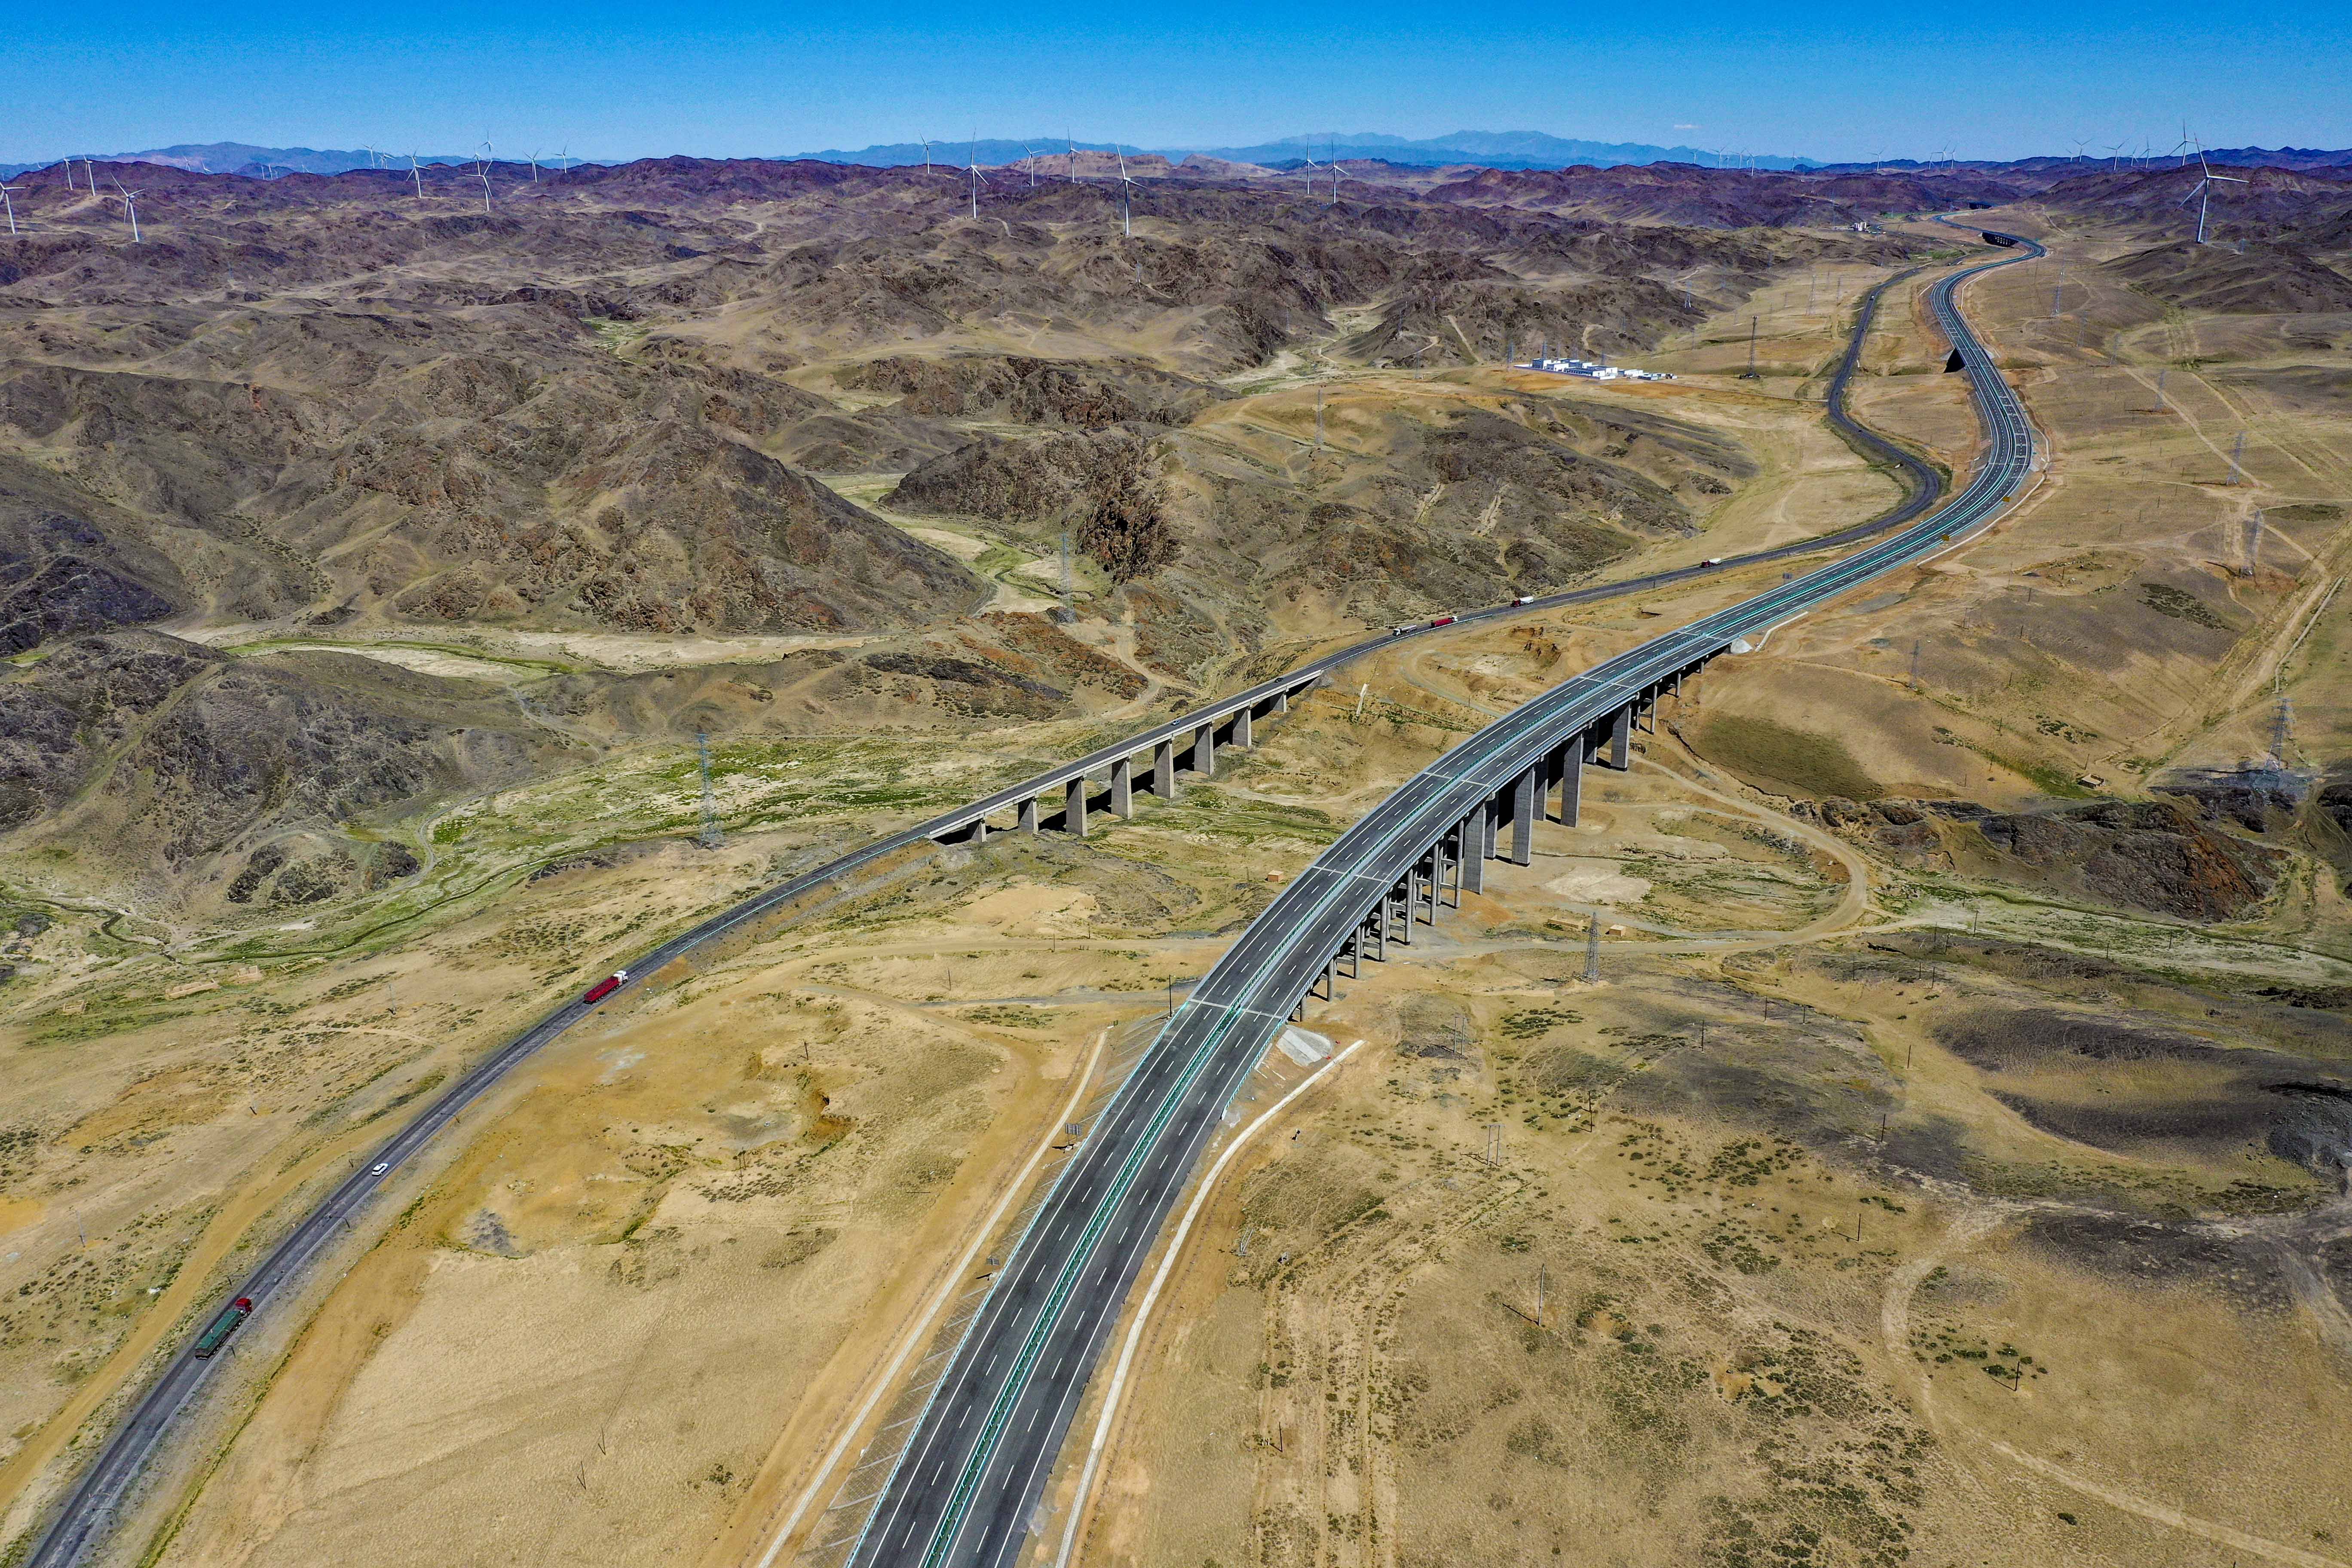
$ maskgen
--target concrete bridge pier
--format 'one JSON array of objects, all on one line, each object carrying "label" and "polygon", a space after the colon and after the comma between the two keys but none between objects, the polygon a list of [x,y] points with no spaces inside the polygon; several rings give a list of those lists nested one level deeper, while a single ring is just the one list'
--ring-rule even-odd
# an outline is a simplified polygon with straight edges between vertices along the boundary
[{"label": "concrete bridge pier", "polygon": [[1608,756],[1603,764],[1616,771],[1629,771],[1631,763],[1631,741],[1633,709],[1632,703],[1618,710],[1612,719]]},{"label": "concrete bridge pier", "polygon": [[1121,818],[1133,817],[1131,759],[1122,758],[1113,763],[1110,784],[1109,809],[1113,815]]},{"label": "concrete bridge pier", "polygon": [[1561,750],[1560,796],[1558,821],[1571,827],[1579,825],[1580,816],[1581,777],[1585,762],[1586,740],[1581,734]]},{"label": "concrete bridge pier", "polygon": [[[1412,875],[1409,871],[1402,883],[1388,897],[1396,901],[1396,921],[1391,933],[1399,944],[1410,946],[1412,942]],[[1388,905],[1384,900],[1384,914]]]},{"label": "concrete bridge pier", "polygon": [[1252,708],[1247,704],[1234,711],[1232,718],[1232,744],[1247,749],[1254,748],[1252,726]]},{"label": "concrete bridge pier", "polygon": [[1154,745],[1149,790],[1164,800],[1174,797],[1174,749],[1172,741],[1160,741]]},{"label": "concrete bridge pier", "polygon": [[1065,792],[1064,830],[1075,837],[1083,838],[1087,836],[1087,813],[1089,782],[1082,775],[1066,782]]},{"label": "concrete bridge pier", "polygon": [[1037,801],[1034,796],[1022,801],[1018,809],[1018,830],[1032,833],[1037,832],[1039,828],[1039,812]]},{"label": "concrete bridge pier", "polygon": [[1538,806],[1543,765],[1539,763],[1521,774],[1511,787],[1512,847],[1509,858],[1512,863],[1523,867],[1531,864],[1534,822]]},{"label": "concrete bridge pier", "polygon": [[1214,777],[1215,735],[1215,725],[1212,722],[1202,725],[1196,732],[1192,744],[1191,769],[1205,777]]},{"label": "concrete bridge pier", "polygon": [[1487,841],[1491,803],[1483,803],[1456,826],[1454,832],[1458,842],[1463,846],[1461,862],[1462,888],[1468,893],[1482,893],[1484,889],[1484,863],[1492,847]]}]

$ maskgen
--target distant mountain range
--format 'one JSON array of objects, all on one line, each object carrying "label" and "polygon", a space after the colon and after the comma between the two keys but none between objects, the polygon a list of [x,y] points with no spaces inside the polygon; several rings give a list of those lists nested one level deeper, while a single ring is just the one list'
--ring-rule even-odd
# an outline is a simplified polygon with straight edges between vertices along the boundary
[{"label": "distant mountain range", "polygon": [[[1418,168],[1468,164],[1505,170],[1551,170],[1580,165],[1604,167],[1683,162],[1706,167],[1727,162],[1759,169],[1832,174],[1864,171],[1912,172],[1940,168],[2053,173],[2079,163],[2087,173],[2114,162],[2111,158],[2045,156],[2009,161],[1963,161],[1951,164],[1905,159],[1835,163],[1783,155],[1723,155],[1696,147],[1564,139],[1536,132],[1465,132],[1418,141],[1373,132],[1317,134],[1244,146],[1150,147],[1088,142],[1076,144],[1081,152],[1160,154],[1176,162],[1193,154],[1276,168],[1297,167],[1310,156],[1318,163],[1379,161]],[[292,173],[331,174],[374,166],[405,167],[409,155],[368,151],[274,147],[226,142],[89,155],[98,163],[150,163],[198,172],[268,178]],[[1062,137],[934,141],[927,150],[929,162],[957,168],[974,159],[988,168],[1015,163],[1034,152],[1041,156],[1065,153],[1069,143]],[[2352,150],[2245,147],[2205,150],[2208,163],[2231,166],[2271,166],[2296,170],[2352,168]],[[793,154],[809,160],[871,167],[917,166],[926,161],[927,148],[919,142]],[[473,162],[472,153],[417,154],[421,165],[449,165]],[[0,164],[0,180],[55,164],[53,160]],[[2137,161],[2140,168],[2175,161],[2168,156]],[[546,166],[591,161],[541,159]],[[499,161],[520,161],[509,152]]]},{"label": "distant mountain range", "polygon": [[[1234,162],[1289,168],[1312,156],[1317,162],[1378,160],[1408,166],[1436,167],[1466,163],[1504,169],[1554,169],[1581,164],[1606,167],[1675,161],[1713,165],[1718,154],[1694,147],[1570,140],[1535,132],[1462,132],[1420,142],[1378,132],[1319,133],[1244,146],[1150,146],[1090,142],[1077,143],[1079,151],[1158,153],[1176,161],[1193,153]],[[1033,147],[1040,155],[1067,151],[1066,139],[1048,136],[1028,142],[989,139],[979,142],[943,140],[929,143],[929,161],[959,166],[975,158],[986,167],[1022,160]],[[811,160],[873,167],[894,167],[924,163],[925,148],[918,142],[852,149],[832,149],[799,154]],[[1772,155],[1746,159],[1749,166],[1780,169],[1815,167],[1815,160]]]},{"label": "distant mountain range", "polygon": [[[96,163],[151,163],[202,173],[243,174],[252,177],[274,177],[289,173],[331,174],[374,166],[407,167],[409,154],[354,150],[268,147],[233,142],[180,144],[135,152],[88,154]],[[415,162],[427,166],[472,163],[472,154],[419,154]],[[58,158],[30,163],[0,164],[0,178],[9,178],[26,171],[54,166]]]}]

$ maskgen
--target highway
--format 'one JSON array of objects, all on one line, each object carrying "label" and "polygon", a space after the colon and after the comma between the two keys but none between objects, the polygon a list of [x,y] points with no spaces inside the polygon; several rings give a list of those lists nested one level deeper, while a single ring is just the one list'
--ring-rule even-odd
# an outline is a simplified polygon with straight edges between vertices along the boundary
[{"label": "highway", "polygon": [[[340,1230],[355,1223],[374,1197],[454,1120],[540,1049],[596,1010],[574,994],[468,1070],[324,1197],[270,1248],[257,1267],[214,1305],[242,1295],[255,1301],[254,1317],[216,1359],[198,1360],[189,1353],[194,1329],[66,1493],[25,1568],[67,1568],[99,1541],[174,1424],[219,1368],[234,1361],[236,1349],[299,1283],[306,1267]],[[898,831],[789,879],[676,935],[627,963],[630,986],[758,919],[913,847],[955,836],[983,817],[1097,773],[1161,741],[1180,738],[1237,710],[1288,691],[1369,654],[1430,633],[1381,636],[1329,652],[1264,682],[988,796]],[[1878,297],[1901,278],[1883,281],[1863,302],[1845,358],[1831,386],[1830,418],[1906,475],[1910,493],[1895,509],[1851,528],[1772,549],[1540,597],[1530,602],[1462,612],[1457,622],[1467,623],[1620,597],[1743,567],[1809,555],[1902,527],[1933,505],[1941,492],[1941,478],[1925,461],[1851,422],[1843,409],[1843,390],[1859,356]],[[1255,931],[1239,951],[1256,952]]]},{"label": "highway", "polygon": [[1622,654],[1550,689],[1461,742],[1361,818],[1284,890],[1192,993],[1058,1175],[942,1374],[848,1560],[865,1568],[1005,1568],[1034,1528],[1045,1480],[1104,1344],[1160,1228],[1235,1094],[1332,956],[1436,841],[1570,738],[1609,718],[1662,681],[1858,585],[1933,555],[1988,526],[2028,481],[2035,446],[2023,407],[1961,317],[1953,295],[1967,278],[2044,254],[2023,240],[2002,258],[1950,274],[1929,289],[1929,310],[1963,360],[1984,444],[1970,480],[1946,506],[1880,542]]}]

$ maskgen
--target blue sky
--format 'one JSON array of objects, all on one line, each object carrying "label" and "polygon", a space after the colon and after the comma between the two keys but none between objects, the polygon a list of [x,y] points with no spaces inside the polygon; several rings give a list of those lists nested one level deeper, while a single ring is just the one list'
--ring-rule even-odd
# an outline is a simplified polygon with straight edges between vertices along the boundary
[{"label": "blue sky", "polygon": [[1187,6],[860,5],[820,7],[722,0],[673,11],[592,0],[524,0],[494,11],[456,6],[162,5],[134,0],[121,6],[24,5],[7,37],[0,161],[205,141],[459,152],[489,136],[502,154],[568,145],[574,156],[751,155],[940,137],[1055,133],[1143,145],[1234,144],[1330,129],[1428,136],[1461,129],[1545,131],[1565,136],[1848,158],[2072,153],[2076,141],[2176,143],[2183,120],[2210,145],[2352,144],[2352,57],[2342,7],[2147,4],[1997,8],[1958,5],[1923,23],[1875,5],[1411,6],[1373,0],[1344,7],[1295,8],[1210,0]]}]

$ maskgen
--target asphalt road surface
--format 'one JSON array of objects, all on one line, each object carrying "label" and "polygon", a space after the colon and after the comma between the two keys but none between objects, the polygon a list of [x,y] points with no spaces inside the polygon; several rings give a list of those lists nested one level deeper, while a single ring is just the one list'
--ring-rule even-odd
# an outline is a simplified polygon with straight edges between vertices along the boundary
[{"label": "asphalt road surface", "polygon": [[2034,446],[2024,410],[1957,310],[1953,291],[1966,277],[2044,254],[2028,240],[1998,259],[1950,275],[1929,289],[1930,310],[1963,360],[1984,439],[1980,464],[1950,504],[1879,543],[1614,658],[1544,693],[1460,743],[1352,826],[1277,897],[1194,990],[1058,1176],[950,1363],[850,1557],[860,1568],[1000,1568],[1013,1562],[1035,1525],[1043,1488],[1101,1349],[1160,1229],[1236,1092],[1334,953],[1438,838],[1568,738],[1615,713],[1656,682],[1858,585],[1941,552],[1990,524],[2029,479]]},{"label": "asphalt road surface", "polygon": [[[1204,721],[1273,695],[1424,631],[1374,638],[1326,654],[1267,681],[992,795],[906,828],[792,878],[671,938],[627,964],[633,984],[749,922],[910,847],[950,835],[981,816],[1053,791],[1073,777],[1097,773],[1160,740],[1187,735]],[[220,1298],[251,1297],[258,1321],[298,1284],[306,1267],[439,1131],[523,1061],[595,1010],[572,997],[481,1061],[365,1161],[280,1239],[248,1277]],[[182,1413],[253,1329],[250,1321],[214,1360],[194,1358],[192,1332],[68,1490],[25,1568],[62,1568],[79,1561],[100,1538]],[[1622,596],[1753,564],[1805,556],[1902,527],[1931,507],[1941,493],[1942,479],[1923,460],[1853,423],[1843,410],[1843,391],[1859,356],[1878,297],[1899,278],[1878,285],[1859,310],[1853,339],[1832,387],[1829,417],[1884,461],[1904,469],[1910,494],[1895,509],[1852,528],[1769,550],[1545,596],[1524,605],[1501,605],[1461,613],[1465,623]],[[1255,932],[1243,950],[1257,953]]]}]

